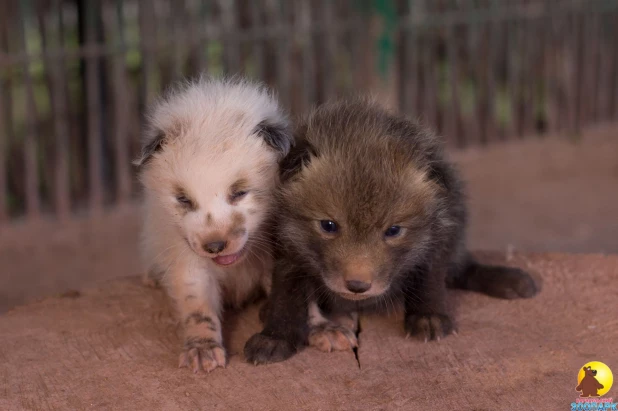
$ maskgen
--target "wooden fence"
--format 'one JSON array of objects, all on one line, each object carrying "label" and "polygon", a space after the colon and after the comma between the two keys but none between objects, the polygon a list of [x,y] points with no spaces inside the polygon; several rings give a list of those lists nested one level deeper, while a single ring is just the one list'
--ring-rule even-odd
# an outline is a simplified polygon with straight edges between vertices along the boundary
[{"label": "wooden fence", "polygon": [[378,92],[403,113],[418,118],[445,135],[449,144],[459,147],[552,132],[577,133],[583,126],[618,119],[618,1],[612,0],[102,0],[4,0],[0,2],[0,226],[16,219],[36,219],[45,214],[64,219],[83,211],[99,213],[102,209],[131,201],[138,190],[130,162],[138,153],[143,110],[169,83],[204,72],[217,76],[238,73],[262,80],[277,90],[284,105],[297,114],[322,101],[355,92]]}]

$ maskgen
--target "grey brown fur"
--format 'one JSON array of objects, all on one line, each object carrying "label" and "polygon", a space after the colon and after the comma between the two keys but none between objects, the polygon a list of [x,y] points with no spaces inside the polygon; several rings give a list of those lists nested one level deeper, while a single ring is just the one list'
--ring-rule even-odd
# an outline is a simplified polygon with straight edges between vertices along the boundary
[{"label": "grey brown fur", "polygon": [[[327,104],[317,109],[298,125],[295,135],[297,143],[283,162],[281,173],[283,183],[279,194],[279,251],[274,272],[272,292],[265,315],[265,328],[246,343],[245,354],[248,361],[256,364],[283,361],[308,344],[314,331],[311,325],[311,304],[316,304],[322,313],[329,315],[387,308],[396,303],[404,306],[406,332],[424,339],[438,339],[454,331],[454,324],[446,304],[446,286],[477,291],[501,298],[532,297],[538,290],[531,276],[519,269],[481,265],[472,258],[465,248],[466,210],[462,185],[453,166],[445,160],[439,139],[422,127],[406,119],[391,114],[377,104],[362,100]],[[321,228],[321,219],[336,222],[338,232],[330,233]],[[385,234],[391,225],[403,228],[396,237]],[[366,292],[359,292],[358,284],[371,286]]]}]

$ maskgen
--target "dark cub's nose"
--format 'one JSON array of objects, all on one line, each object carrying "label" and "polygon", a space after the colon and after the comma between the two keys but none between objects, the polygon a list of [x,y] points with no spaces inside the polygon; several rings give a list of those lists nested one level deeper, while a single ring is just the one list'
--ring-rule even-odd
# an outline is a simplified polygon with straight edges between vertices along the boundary
[{"label": "dark cub's nose", "polygon": [[215,242],[211,242],[203,245],[203,247],[205,251],[210,253],[215,254],[222,252],[225,248],[227,244],[225,241],[217,241]]},{"label": "dark cub's nose", "polygon": [[371,283],[361,281],[357,280],[348,280],[350,281],[346,281],[346,288],[350,291],[354,293],[361,293],[367,291],[371,287]]}]

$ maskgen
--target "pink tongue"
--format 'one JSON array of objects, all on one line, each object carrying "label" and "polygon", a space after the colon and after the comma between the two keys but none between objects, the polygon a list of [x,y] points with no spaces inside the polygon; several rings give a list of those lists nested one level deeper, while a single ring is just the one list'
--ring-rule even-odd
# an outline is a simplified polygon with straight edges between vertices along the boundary
[{"label": "pink tongue", "polygon": [[239,253],[235,253],[237,254],[233,254],[224,256],[218,256],[214,258],[213,257],[213,261],[220,265],[228,265],[233,263],[238,259],[239,255]]}]

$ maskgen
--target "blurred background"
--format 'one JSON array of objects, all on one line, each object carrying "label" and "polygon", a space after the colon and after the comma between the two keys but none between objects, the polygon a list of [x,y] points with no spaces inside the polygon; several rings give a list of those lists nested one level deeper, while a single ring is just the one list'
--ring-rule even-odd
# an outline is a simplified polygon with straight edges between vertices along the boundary
[{"label": "blurred background", "polygon": [[0,0],[0,312],[29,300],[117,277],[138,274],[139,187],[130,161],[137,156],[144,109],[172,82],[204,72],[214,76],[237,73],[263,81],[276,90],[284,106],[295,116],[326,100],[356,93],[371,93],[393,109],[421,121],[445,137],[450,157],[457,162],[468,184],[471,211],[470,242],[472,250],[551,252],[618,253],[618,0]]}]

